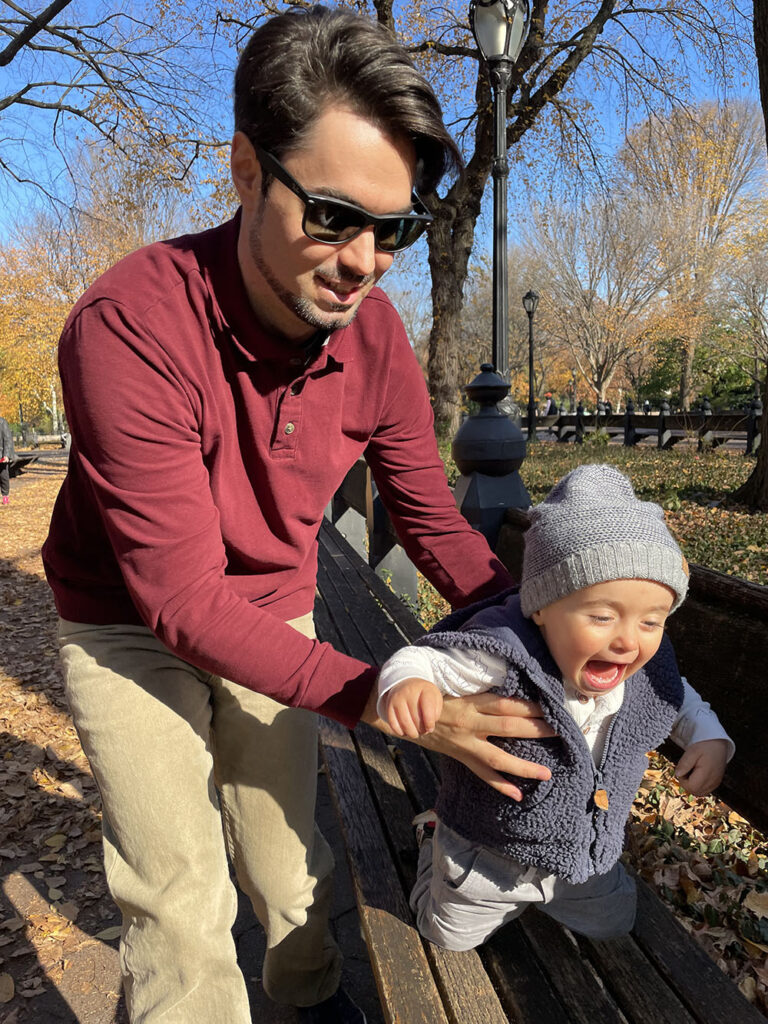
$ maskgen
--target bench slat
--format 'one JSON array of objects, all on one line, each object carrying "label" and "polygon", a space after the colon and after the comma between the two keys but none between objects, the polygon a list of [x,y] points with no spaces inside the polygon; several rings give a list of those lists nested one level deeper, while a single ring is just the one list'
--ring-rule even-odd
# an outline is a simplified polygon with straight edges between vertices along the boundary
[{"label": "bench slat", "polygon": [[668,986],[630,936],[606,941],[600,941],[578,938],[579,945],[599,972],[611,994],[631,1024],[697,1024],[673,990]]},{"label": "bench slat", "polygon": [[674,988],[697,1020],[704,1024],[765,1024],[765,1017],[746,1000],[736,985],[726,979],[718,967],[695,942],[646,883],[638,879],[638,915],[634,933],[641,947],[660,973]]},{"label": "bench slat", "polygon": [[349,731],[337,723],[321,719],[320,731],[323,753],[333,796],[338,805],[352,877],[359,905],[361,922],[382,1004],[388,1024],[449,1024],[419,936],[412,926],[410,913],[379,822]]},{"label": "bench slat", "polygon": [[[321,723],[321,740],[332,792],[340,812],[350,864],[375,973],[388,1018],[405,1024],[433,1018],[420,1016],[423,1012],[434,1013],[432,971],[445,1004],[451,1009],[452,1020],[468,1024],[507,1024],[508,1020],[477,953],[455,954],[427,944],[427,953],[413,926],[408,929],[411,942],[402,952],[391,945],[400,935],[389,914],[402,923],[412,921],[397,868],[408,876],[405,887],[409,889],[415,873],[415,839],[411,823],[415,809],[406,794],[385,736],[361,724],[355,731],[357,752],[349,732],[333,722]],[[350,654],[349,643],[361,653],[361,645],[370,648],[369,660],[383,659],[404,642],[398,631],[379,630],[377,636],[362,636],[352,619],[364,619],[380,606],[372,594],[349,594],[349,566],[339,545],[321,545],[319,579],[323,600],[317,602],[315,617],[319,635]],[[419,1005],[423,995],[416,991],[404,992],[398,982],[404,969],[416,974],[416,984],[428,994],[425,1010]],[[382,885],[398,891],[388,904],[381,892]],[[380,828],[371,793],[378,804],[378,813],[386,824],[387,839]],[[394,845],[395,864],[385,844],[388,840]],[[368,772],[368,780],[363,779],[361,760]],[[422,956],[418,958],[413,943],[414,936]],[[422,758],[421,750],[408,744]],[[379,876],[373,884],[371,874]],[[426,762],[423,771],[431,771]]]},{"label": "bench slat", "polygon": [[588,962],[583,959],[575,939],[548,916],[530,909],[519,919],[521,928],[538,958],[543,965],[554,989],[561,1000],[566,1002],[572,1024],[626,1024],[625,1019],[606,989],[603,981]]}]

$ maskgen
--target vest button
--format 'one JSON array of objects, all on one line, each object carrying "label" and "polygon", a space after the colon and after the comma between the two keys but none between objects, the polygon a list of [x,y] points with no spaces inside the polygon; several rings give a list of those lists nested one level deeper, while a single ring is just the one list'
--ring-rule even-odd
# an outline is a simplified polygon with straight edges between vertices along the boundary
[{"label": "vest button", "polygon": [[286,424],[284,430],[285,434],[290,435],[295,431],[295,425],[291,422]]}]

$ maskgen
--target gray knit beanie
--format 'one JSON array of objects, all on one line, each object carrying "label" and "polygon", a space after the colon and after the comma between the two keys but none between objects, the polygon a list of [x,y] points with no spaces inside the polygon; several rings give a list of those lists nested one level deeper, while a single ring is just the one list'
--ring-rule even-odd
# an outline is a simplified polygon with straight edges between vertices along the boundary
[{"label": "gray knit beanie", "polygon": [[687,562],[665,523],[664,513],[659,505],[638,500],[628,479],[614,467],[607,465],[586,465],[575,468],[558,482],[543,501],[531,509],[531,525],[526,532],[520,598],[523,615],[528,616],[572,592],[597,583],[618,579],[643,579],[661,583],[672,589],[676,596],[671,611],[680,606],[687,592],[689,571]]}]

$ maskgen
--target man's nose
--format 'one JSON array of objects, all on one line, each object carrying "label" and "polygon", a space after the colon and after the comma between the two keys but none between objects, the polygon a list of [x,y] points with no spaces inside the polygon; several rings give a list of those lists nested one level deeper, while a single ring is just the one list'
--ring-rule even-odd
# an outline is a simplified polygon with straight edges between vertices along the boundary
[{"label": "man's nose", "polygon": [[375,246],[374,227],[371,225],[343,245],[339,254],[339,260],[350,275],[364,277],[373,274],[376,268],[376,259],[377,255]]}]

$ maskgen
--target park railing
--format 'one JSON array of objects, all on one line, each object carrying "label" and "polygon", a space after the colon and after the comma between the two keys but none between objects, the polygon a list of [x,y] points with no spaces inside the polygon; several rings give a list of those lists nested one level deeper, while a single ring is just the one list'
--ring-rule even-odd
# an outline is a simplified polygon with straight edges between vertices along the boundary
[{"label": "park railing", "polygon": [[[631,407],[619,414],[598,411],[589,413],[580,407],[573,413],[561,413],[535,417],[536,434],[555,437],[559,442],[583,443],[586,438],[601,433],[612,439],[620,439],[625,446],[633,446],[646,439],[654,439],[658,449],[667,450],[682,440],[695,440],[700,447],[717,447],[731,440],[743,444],[745,454],[753,454],[760,445],[761,410],[715,412],[707,410],[673,413],[662,408],[658,413],[636,412]],[[526,415],[521,422],[521,430],[528,435],[528,419]]]}]

